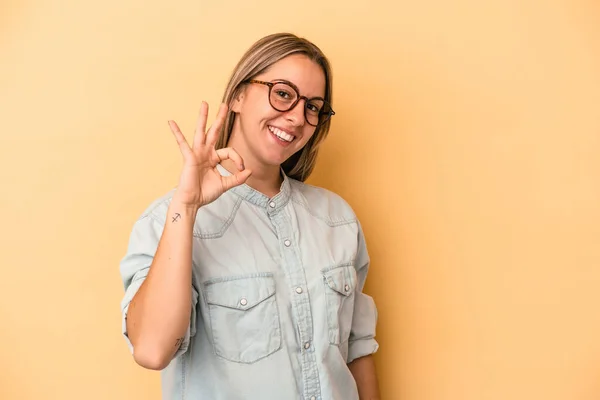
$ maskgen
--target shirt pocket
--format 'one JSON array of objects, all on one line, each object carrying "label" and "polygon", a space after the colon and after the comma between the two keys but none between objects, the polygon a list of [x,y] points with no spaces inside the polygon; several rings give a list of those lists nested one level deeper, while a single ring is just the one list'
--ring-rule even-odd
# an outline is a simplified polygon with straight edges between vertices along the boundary
[{"label": "shirt pocket", "polygon": [[281,348],[281,334],[279,313],[275,295],[275,281],[272,274],[266,273],[214,279],[204,284],[205,294],[214,349],[217,355],[227,360],[240,363],[253,363],[272,354]]},{"label": "shirt pocket", "polygon": [[327,316],[330,344],[339,345],[345,343],[349,338],[352,325],[355,292],[357,283],[357,276],[355,268],[352,264],[343,264],[322,270],[325,291]]}]

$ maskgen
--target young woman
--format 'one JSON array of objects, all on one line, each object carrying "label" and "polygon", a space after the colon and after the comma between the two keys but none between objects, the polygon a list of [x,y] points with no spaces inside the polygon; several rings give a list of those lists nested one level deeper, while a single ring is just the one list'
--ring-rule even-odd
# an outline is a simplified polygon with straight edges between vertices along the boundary
[{"label": "young woman", "polygon": [[332,86],[329,62],[317,46],[292,34],[274,34],[257,41],[246,53],[233,71],[214,125],[206,131],[208,106],[203,102],[191,147],[174,121],[169,123],[184,160],[178,187],[152,203],[134,224],[127,251],[119,267],[126,291],[122,303],[124,335],[136,362],[145,368],[161,370],[164,399],[352,400],[380,398],[372,355],[379,347],[374,338],[377,314],[373,299],[362,292],[369,267],[369,258],[361,226],[350,206],[335,193],[303,183],[314,168],[318,149],[328,133],[334,111],[331,105]]}]

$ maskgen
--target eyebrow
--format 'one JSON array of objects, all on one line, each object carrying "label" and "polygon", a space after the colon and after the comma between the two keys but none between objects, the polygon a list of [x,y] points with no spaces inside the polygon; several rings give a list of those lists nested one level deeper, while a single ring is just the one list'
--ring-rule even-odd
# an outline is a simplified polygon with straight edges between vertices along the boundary
[{"label": "eyebrow", "polygon": [[[284,83],[288,84],[297,90],[300,94],[302,97],[302,94],[300,90],[297,85],[290,81],[285,79],[274,79],[269,82],[274,83]],[[325,100],[324,96],[315,96],[311,97],[309,96],[305,96],[309,98],[309,100],[318,99]]]}]

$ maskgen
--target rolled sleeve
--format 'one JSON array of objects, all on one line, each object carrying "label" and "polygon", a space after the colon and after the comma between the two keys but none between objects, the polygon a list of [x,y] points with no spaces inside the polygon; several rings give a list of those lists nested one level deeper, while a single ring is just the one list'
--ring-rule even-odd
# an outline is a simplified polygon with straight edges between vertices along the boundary
[{"label": "rolled sleeve", "polygon": [[372,354],[378,351],[379,345],[375,338],[376,331],[377,313],[376,307],[372,298],[364,293],[359,293],[355,300],[354,314],[353,319],[352,328],[349,340],[348,349],[348,357],[347,362],[349,363],[358,358]]},{"label": "rolled sleeve", "polygon": [[363,232],[359,223],[358,250],[356,260],[356,265],[359,266],[357,273],[358,280],[355,295],[354,311],[351,330],[348,345],[348,355],[347,362],[349,363],[358,358],[372,354],[378,351],[379,345],[375,338],[377,321],[378,317],[377,308],[373,298],[363,292],[369,269],[370,261]]},{"label": "rolled sleeve", "polygon": [[[164,224],[160,223],[154,215],[146,214],[135,223],[130,236],[126,255],[122,259],[120,265],[120,272],[125,292],[121,302],[122,334],[132,355],[134,349],[128,334],[127,327],[127,315],[130,303],[138,291],[148,275],[152,261],[156,252],[160,238],[162,234]],[[196,307],[198,299],[198,291],[192,286],[192,309],[191,318],[184,339],[174,357],[176,357],[188,350],[191,337],[195,336]]]}]

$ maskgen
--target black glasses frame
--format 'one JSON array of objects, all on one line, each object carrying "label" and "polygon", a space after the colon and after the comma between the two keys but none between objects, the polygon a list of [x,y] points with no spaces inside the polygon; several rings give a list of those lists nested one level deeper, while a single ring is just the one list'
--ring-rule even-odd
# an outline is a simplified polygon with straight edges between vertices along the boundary
[{"label": "black glasses frame", "polygon": [[[291,82],[284,80],[280,80],[269,82],[255,79],[251,79],[244,82],[249,84],[253,83],[265,85],[269,87],[268,99],[272,108],[280,112],[287,112],[295,107],[301,99],[305,99],[304,112],[304,116],[307,123],[312,126],[319,127],[329,120],[335,113],[327,101],[321,97],[317,97],[309,98],[305,96],[301,96],[297,87]],[[279,109],[272,104],[271,99],[271,92],[273,87],[278,83],[282,83],[291,87],[296,92],[297,98],[288,109]],[[323,110],[319,114],[319,122],[315,125],[309,122],[306,114],[307,106],[311,100],[318,100],[323,101],[324,105]],[[322,119],[321,121],[322,116],[326,116]]]}]

